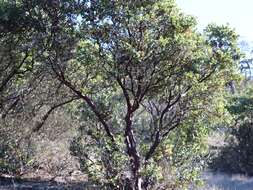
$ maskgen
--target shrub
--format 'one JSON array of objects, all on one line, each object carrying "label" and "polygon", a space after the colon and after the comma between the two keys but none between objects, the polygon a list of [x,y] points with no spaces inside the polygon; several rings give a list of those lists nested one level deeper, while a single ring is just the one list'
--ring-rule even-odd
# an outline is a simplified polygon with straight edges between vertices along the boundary
[{"label": "shrub", "polygon": [[32,162],[31,157],[32,157],[31,150],[32,149],[28,148],[29,145],[26,146],[18,140],[12,138],[12,137],[5,135],[1,135],[0,144],[0,173],[15,175],[21,175],[28,167]]},{"label": "shrub", "polygon": [[210,165],[212,169],[217,170],[228,173],[237,173],[244,174],[249,176],[253,176],[253,121],[252,113],[253,109],[253,100],[252,98],[253,92],[251,88],[249,88],[242,94],[238,96],[231,98],[230,103],[228,108],[229,112],[233,115],[235,119],[235,123],[234,127],[229,130],[229,135],[227,139],[226,138],[227,145],[222,148],[214,159]]}]

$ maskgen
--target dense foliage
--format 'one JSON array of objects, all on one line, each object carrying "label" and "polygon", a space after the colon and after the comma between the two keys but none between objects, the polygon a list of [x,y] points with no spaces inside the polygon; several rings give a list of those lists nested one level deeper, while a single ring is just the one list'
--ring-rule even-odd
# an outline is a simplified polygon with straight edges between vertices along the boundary
[{"label": "dense foliage", "polygon": [[[246,87],[242,92],[232,97],[229,104],[229,110],[231,114],[235,117],[235,123],[233,127],[229,131],[229,135],[226,140],[226,147],[225,145],[214,159],[211,165],[212,168],[219,171],[230,173],[236,173],[243,174],[251,176],[253,175],[252,166],[253,162],[252,147],[253,141],[252,136],[253,132],[252,127],[252,110],[253,106],[252,95],[252,88]],[[251,83],[247,85],[251,85]]]},{"label": "dense foliage", "polygon": [[0,102],[2,119],[9,122],[8,126],[12,125],[16,117],[28,125],[21,131],[27,140],[41,129],[49,117],[57,108],[64,107],[71,117],[76,120],[80,126],[78,133],[71,143],[72,154],[78,157],[82,168],[89,176],[89,180],[109,189],[181,189],[194,182],[203,165],[202,161],[206,154],[204,139],[208,133],[209,127],[224,120],[226,113],[224,99],[225,86],[237,77],[236,68],[240,55],[237,46],[237,34],[227,26],[208,25],[203,34],[197,33],[195,19],[180,12],[173,0],[121,1],[80,1],[68,0],[42,1],[34,0],[6,1],[2,0],[0,6],[1,25],[0,74]]}]

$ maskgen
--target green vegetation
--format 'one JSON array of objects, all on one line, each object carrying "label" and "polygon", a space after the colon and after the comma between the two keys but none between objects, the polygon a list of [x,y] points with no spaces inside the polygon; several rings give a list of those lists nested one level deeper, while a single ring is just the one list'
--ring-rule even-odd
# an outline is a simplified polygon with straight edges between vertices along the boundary
[{"label": "green vegetation", "polygon": [[[229,92],[226,87],[240,79],[237,69],[241,55],[237,43],[238,35],[228,26],[208,25],[202,34],[196,31],[196,19],[180,12],[173,0],[119,1],[85,1],[65,0],[43,1],[35,0],[9,1],[1,0],[0,5],[0,41],[0,114],[2,123],[0,127],[1,136],[8,135],[11,139],[7,147],[3,139],[0,151],[0,172],[6,173],[6,167],[21,168],[12,164],[14,160],[22,160],[23,165],[32,167],[31,161],[35,163],[36,142],[44,129],[45,140],[54,134],[71,129],[70,151],[79,161],[81,170],[87,175],[90,182],[100,186],[104,189],[187,189],[189,185],[196,185],[200,183],[198,176],[206,164],[208,155],[207,136],[217,126],[231,123],[233,119],[227,110],[226,96]],[[18,155],[11,158],[6,165],[6,157],[11,152]],[[26,159],[19,155],[26,155],[30,151]],[[9,135],[10,130],[16,135]],[[66,122],[70,127],[66,130]],[[18,173],[13,168],[12,173]]]},{"label": "green vegetation", "polygon": [[[252,152],[253,139],[252,138],[252,108],[253,104],[252,99],[252,88],[248,87],[241,92],[231,98],[230,103],[228,109],[231,114],[235,117],[235,122],[233,127],[229,131],[229,135],[226,140],[227,145],[223,147],[217,156],[212,162],[211,167],[216,170],[222,171],[227,173],[244,174],[249,176],[253,176],[252,165],[253,161]],[[248,86],[252,85],[250,83]]]}]

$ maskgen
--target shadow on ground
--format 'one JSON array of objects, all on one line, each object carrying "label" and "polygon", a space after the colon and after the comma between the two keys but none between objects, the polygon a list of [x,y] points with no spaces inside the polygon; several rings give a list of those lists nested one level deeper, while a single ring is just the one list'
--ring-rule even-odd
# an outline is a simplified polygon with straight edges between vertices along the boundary
[{"label": "shadow on ground", "polygon": [[97,190],[100,188],[92,186],[91,184],[85,183],[73,183],[69,184],[53,182],[49,181],[45,181],[29,179],[20,179],[14,178],[0,177],[0,190]]}]

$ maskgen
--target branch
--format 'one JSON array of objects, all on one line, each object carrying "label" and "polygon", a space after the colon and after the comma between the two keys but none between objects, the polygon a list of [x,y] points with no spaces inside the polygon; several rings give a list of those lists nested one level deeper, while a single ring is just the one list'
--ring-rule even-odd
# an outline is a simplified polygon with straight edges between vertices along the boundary
[{"label": "branch", "polygon": [[42,118],[40,122],[38,122],[34,128],[33,127],[32,132],[38,132],[42,127],[52,112],[56,109],[62,106],[72,102],[75,100],[77,100],[80,98],[75,98],[77,97],[73,98],[64,102],[57,104],[50,108],[47,112]]},{"label": "branch", "polygon": [[116,142],[115,141],[114,137],[110,130],[110,128],[106,121],[105,121],[103,116],[99,111],[96,106],[91,99],[87,96],[82,94],[82,92],[78,90],[68,81],[66,79],[61,69],[59,74],[56,69],[55,70],[54,65],[51,59],[49,57],[49,60],[51,64],[53,71],[61,82],[67,87],[75,93],[80,99],[84,100],[93,112],[97,117],[102,124],[107,134],[111,140],[112,142]]},{"label": "branch", "polygon": [[19,69],[21,68],[28,56],[28,52],[26,52],[26,54],[22,60],[17,66],[13,68],[11,72],[2,82],[0,86],[0,91],[1,93],[7,84],[12,78],[12,76],[13,78],[16,73],[17,75],[18,69]]},{"label": "branch", "polygon": [[116,79],[122,90],[125,98],[126,99],[127,107],[130,108],[132,107],[130,100],[130,97],[127,91],[127,90],[121,81],[121,80],[118,76]]},{"label": "branch", "polygon": [[151,146],[149,150],[146,154],[145,157],[145,161],[148,161],[151,157],[160,143],[161,138],[160,137],[160,133],[159,129],[156,133],[154,142]]},{"label": "branch", "polygon": [[20,96],[17,96],[15,100],[5,112],[4,114],[3,112],[2,119],[6,119],[5,118],[12,109],[17,105],[20,100]]}]

